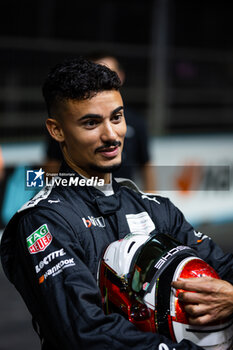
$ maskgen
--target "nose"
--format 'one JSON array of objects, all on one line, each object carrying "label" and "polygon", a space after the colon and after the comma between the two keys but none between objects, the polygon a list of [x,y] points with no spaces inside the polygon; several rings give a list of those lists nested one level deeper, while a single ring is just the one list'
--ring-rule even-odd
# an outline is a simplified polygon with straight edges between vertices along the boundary
[{"label": "nose", "polygon": [[117,138],[117,133],[115,129],[115,125],[108,121],[106,121],[103,125],[102,131],[101,138],[103,142],[112,141],[116,140]]}]

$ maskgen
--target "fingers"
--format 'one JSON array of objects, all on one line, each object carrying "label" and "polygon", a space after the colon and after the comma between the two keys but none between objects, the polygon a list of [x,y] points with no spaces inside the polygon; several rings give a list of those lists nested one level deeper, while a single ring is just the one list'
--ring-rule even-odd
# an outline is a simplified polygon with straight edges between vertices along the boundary
[{"label": "fingers", "polygon": [[216,315],[212,312],[212,308],[208,307],[205,306],[207,305],[199,304],[196,305],[190,304],[186,305],[184,305],[184,308],[188,318],[190,324],[197,325],[202,325],[210,323],[217,319]]},{"label": "fingers", "polygon": [[206,314],[196,317],[194,317],[189,315],[188,319],[190,324],[195,325],[205,325],[209,324],[213,322],[213,320],[212,316],[208,314]]},{"label": "fingers", "polygon": [[172,282],[172,286],[177,289],[181,289],[189,291],[201,292],[205,292],[208,293],[212,292],[214,287],[216,286],[213,282],[217,280],[216,279],[209,277],[202,277],[198,278],[192,278],[184,279],[178,278],[178,280]]},{"label": "fingers", "polygon": [[203,304],[188,304],[184,305],[185,312],[187,312],[190,317],[195,318],[200,317],[204,315],[209,314],[211,311],[211,309],[207,306]]},{"label": "fingers", "polygon": [[190,323],[197,325],[223,320],[233,314],[233,286],[228,282],[223,280],[207,277],[199,277],[201,278],[179,279],[176,281],[172,282],[172,286],[177,289],[179,302],[182,302],[184,309],[188,316]]},{"label": "fingers", "polygon": [[184,293],[182,292],[178,294],[178,297],[179,301],[186,303],[190,303],[195,304],[210,302],[209,297],[205,297],[207,296],[200,293],[186,292]]},{"label": "fingers", "polygon": [[186,293],[179,293],[178,298],[183,304],[184,309],[185,311],[189,316],[190,317],[194,319],[201,317],[212,312],[212,302],[210,298],[204,297],[198,293],[184,292]]},{"label": "fingers", "polygon": [[184,293],[179,293],[178,298],[182,303],[190,324],[195,325],[202,325],[213,322],[214,319],[216,319],[216,312],[213,308],[212,301],[211,303],[210,299],[205,296],[199,294],[199,293],[186,292]]}]

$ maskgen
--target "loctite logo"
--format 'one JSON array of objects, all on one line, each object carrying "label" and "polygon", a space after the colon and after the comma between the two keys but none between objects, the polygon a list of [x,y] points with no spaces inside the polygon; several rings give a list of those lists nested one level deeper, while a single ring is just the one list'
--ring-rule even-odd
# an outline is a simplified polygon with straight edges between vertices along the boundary
[{"label": "loctite logo", "polygon": [[87,220],[86,218],[82,218],[84,225],[88,228],[92,226],[105,227],[105,222],[103,217],[94,218],[93,216],[88,216]]},{"label": "loctite logo", "polygon": [[38,273],[46,266],[55,259],[62,256],[66,255],[66,253],[63,248],[62,249],[55,251],[49,254],[40,261],[35,267],[36,273]]},{"label": "loctite logo", "polygon": [[43,251],[48,247],[52,240],[52,236],[48,229],[48,228],[47,224],[44,224],[35,231],[26,239],[29,252],[31,253],[29,254],[35,254],[39,252]]}]

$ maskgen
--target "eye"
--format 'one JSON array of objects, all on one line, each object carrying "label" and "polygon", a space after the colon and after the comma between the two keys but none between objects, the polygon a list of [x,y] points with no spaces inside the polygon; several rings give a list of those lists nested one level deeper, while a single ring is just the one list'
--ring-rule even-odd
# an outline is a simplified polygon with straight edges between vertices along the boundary
[{"label": "eye", "polygon": [[123,117],[124,116],[120,113],[117,114],[112,117],[112,121],[116,123],[122,122],[121,121]]},{"label": "eye", "polygon": [[87,120],[84,122],[84,126],[89,129],[93,129],[92,128],[96,127],[99,122],[98,121],[94,119],[89,119],[91,120]]}]

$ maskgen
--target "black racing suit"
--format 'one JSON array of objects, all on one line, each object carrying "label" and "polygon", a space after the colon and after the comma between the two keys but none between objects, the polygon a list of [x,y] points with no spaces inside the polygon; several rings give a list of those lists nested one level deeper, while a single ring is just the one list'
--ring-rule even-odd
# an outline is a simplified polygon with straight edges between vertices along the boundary
[{"label": "black racing suit", "polygon": [[[7,276],[21,294],[39,329],[43,344],[42,348],[51,350],[64,349],[74,350],[79,349],[91,350],[104,349],[132,349],[136,350],[153,349],[165,350],[182,349],[199,349],[199,347],[186,340],[176,344],[159,334],[141,332],[121,315],[115,314],[105,315],[102,309],[100,292],[96,282],[98,265],[104,250],[110,243],[123,237],[130,232],[144,229],[146,234],[163,233],[168,233],[182,243],[190,246],[197,250],[200,257],[213,266],[223,279],[233,283],[233,258],[231,254],[226,255],[207,237],[194,231],[190,224],[186,222],[183,215],[168,199],[153,195],[146,195],[130,188],[123,183],[119,184],[113,179],[114,195],[106,196],[93,186],[62,186],[46,187],[17,213],[9,223],[2,237],[1,250],[1,257],[4,270]],[[67,165],[63,165],[61,172],[74,172]]]}]

